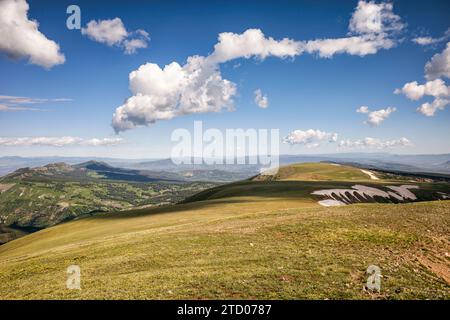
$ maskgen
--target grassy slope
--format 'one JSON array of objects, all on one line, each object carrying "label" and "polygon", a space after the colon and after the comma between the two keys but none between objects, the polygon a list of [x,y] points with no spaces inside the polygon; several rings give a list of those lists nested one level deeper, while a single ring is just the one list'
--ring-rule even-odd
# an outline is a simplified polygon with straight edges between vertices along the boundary
[{"label": "grassy slope", "polygon": [[[162,208],[124,212],[79,220],[47,229],[0,246],[0,298],[144,298],[284,298],[450,298],[449,267],[450,201],[403,204],[369,204],[330,208],[319,207],[309,196],[309,188],[307,182],[291,181],[274,181],[269,183],[254,182],[254,189],[246,182],[234,184],[228,190],[220,189],[223,195],[210,197],[206,200]],[[371,264],[379,265],[383,272],[381,294],[369,294],[362,289],[366,279],[365,270]],[[74,291],[65,289],[66,274],[65,269],[72,264],[80,265],[82,272],[82,291]],[[320,184],[335,184],[339,182],[314,182]]]},{"label": "grassy slope", "polygon": [[285,181],[293,180],[296,181],[300,180],[303,181],[320,181],[324,180],[333,181],[364,181],[371,180],[369,176],[361,171],[360,169],[348,166],[340,165],[336,165],[325,163],[302,163],[300,164],[294,164],[281,167],[276,175],[270,176],[270,180]]}]

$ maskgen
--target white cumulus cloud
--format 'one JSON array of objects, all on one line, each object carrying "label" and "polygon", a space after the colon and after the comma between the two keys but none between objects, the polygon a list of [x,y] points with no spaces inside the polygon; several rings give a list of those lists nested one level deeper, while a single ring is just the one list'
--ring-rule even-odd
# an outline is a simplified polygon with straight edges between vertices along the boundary
[{"label": "white cumulus cloud", "polygon": [[426,96],[430,96],[435,99],[431,102],[427,102],[422,104],[417,110],[423,114],[427,116],[433,116],[437,110],[443,110],[450,102],[450,87],[446,85],[442,79],[436,79],[431,81],[426,82],[425,84],[419,85],[417,81],[410,82],[405,84],[401,89],[397,89],[393,92],[397,94],[402,93],[411,100],[415,101],[421,99]]},{"label": "white cumulus cloud", "polygon": [[361,106],[355,111],[359,113],[365,113],[363,114],[368,113],[369,113],[369,108],[366,106]]},{"label": "white cumulus cloud", "polygon": [[[182,115],[209,112],[218,112],[224,110],[234,110],[233,98],[236,93],[236,85],[232,82],[222,78],[220,67],[222,63],[241,58],[247,59],[252,58],[263,60],[269,56],[281,58],[293,58],[305,52],[316,53],[321,57],[330,57],[337,53],[345,53],[362,56],[375,53],[382,48],[388,49],[395,46],[394,33],[400,31],[404,26],[399,17],[393,13],[393,8],[391,4],[377,4],[373,2],[360,1],[352,17],[349,28],[352,35],[346,38],[334,39],[324,39],[309,41],[299,41],[289,38],[275,39],[267,36],[259,29],[249,29],[240,34],[226,32],[218,34],[218,41],[214,46],[213,52],[207,56],[190,56],[184,65],[175,61],[163,67],[148,62],[129,74],[129,79],[132,96],[117,108],[113,116],[112,124],[116,133],[141,126],[146,126],[160,120],[167,120]],[[268,100],[261,94],[261,106],[267,105]]]},{"label": "white cumulus cloud", "polygon": [[393,7],[392,3],[376,3],[373,1],[359,1],[356,9],[351,18],[349,28],[351,32],[361,34],[379,34],[396,31],[400,31],[404,28],[404,24],[401,22],[401,18],[397,15],[393,13]]},{"label": "white cumulus cloud", "polygon": [[400,17],[393,13],[393,5],[390,3],[376,3],[372,1],[359,1],[357,6],[351,18],[349,26],[349,32],[351,36],[342,38],[330,39],[319,39],[306,42],[305,46],[305,50],[310,53],[317,53],[320,57],[329,58],[338,53],[346,53],[352,55],[364,56],[370,54],[375,54],[381,49],[390,49],[396,45],[396,41],[394,35],[402,30],[405,26]]},{"label": "white cumulus cloud", "polygon": [[258,89],[254,91],[255,98],[254,96],[254,100],[255,102],[260,108],[264,108],[264,109],[268,107],[269,103],[267,95],[263,95],[262,91],[259,89]]},{"label": "white cumulus cloud", "polygon": [[[264,60],[269,54],[284,58],[296,53],[285,48],[290,43],[286,38],[279,41],[264,36],[261,31],[251,29],[244,32],[245,36],[236,38],[227,33],[227,35],[219,34],[219,41],[211,55],[207,56],[191,56],[183,66],[174,61],[163,68],[153,63],[146,63],[129,74],[129,85],[132,95],[125,103],[117,108],[113,116],[112,125],[116,132],[122,131],[151,124],[159,120],[168,120],[178,116],[199,113],[227,111],[234,110],[233,98],[236,93],[236,85],[227,79],[223,79],[220,70],[220,63],[224,63],[230,59],[256,57]],[[266,50],[256,45],[257,43],[270,45],[270,49]],[[240,51],[235,47],[235,40],[245,49]],[[242,43],[248,41],[254,45],[249,46]],[[276,47],[278,42],[281,48]]]},{"label": "white cumulus cloud", "polygon": [[427,102],[422,104],[417,110],[423,114],[427,116],[433,116],[437,110],[444,110],[446,106],[450,105],[450,100],[448,99],[436,98],[431,102]]},{"label": "white cumulus cloud", "polygon": [[161,69],[157,64],[149,63],[143,65],[129,74],[130,88],[133,95],[126,100],[124,104],[117,108],[113,116],[113,127],[117,132],[153,123],[158,120],[167,120],[181,115],[210,112],[216,112],[233,109],[233,97],[236,91],[235,84],[223,78],[217,65],[209,62],[205,57],[194,56],[189,58],[186,64],[182,66],[175,61]]},{"label": "white cumulus cloud", "polygon": [[450,42],[448,42],[445,49],[440,53],[434,55],[429,62],[426,63],[425,68],[425,76],[427,80],[433,80],[442,77],[450,78]]},{"label": "white cumulus cloud", "polygon": [[211,59],[217,63],[221,63],[239,58],[247,58],[256,57],[260,59],[264,59],[269,56],[279,57],[280,58],[293,57],[302,53],[302,44],[301,42],[286,38],[280,40],[276,40],[271,37],[266,37],[260,29],[249,29],[241,34],[237,34],[229,32],[219,33],[218,42],[214,47],[214,52],[211,56]]},{"label": "white cumulus cloud", "polygon": [[82,28],[81,31],[82,34],[87,36],[91,39],[101,43],[105,43],[110,46],[117,45],[121,43],[128,35],[128,33],[121,19],[117,17],[113,19],[99,20],[98,21],[92,20],[86,24],[86,28]]},{"label": "white cumulus cloud", "polygon": [[0,52],[4,53],[9,57],[14,59],[27,58],[29,63],[41,66],[48,69],[65,62],[65,57],[60,51],[59,45],[54,41],[47,38],[44,34],[39,31],[39,23],[35,20],[30,20],[28,17],[29,4],[24,0],[2,0],[0,3]]},{"label": "white cumulus cloud", "polygon": [[291,132],[285,137],[284,136],[283,142],[291,145],[300,144],[304,145],[308,147],[315,147],[319,146],[323,142],[328,142],[332,143],[337,141],[338,135],[337,133],[331,133],[313,129],[310,129],[305,131],[301,130],[295,130]]},{"label": "white cumulus cloud", "polygon": [[372,126],[377,126],[379,125],[385,120],[394,112],[397,110],[393,107],[389,107],[385,109],[382,109],[374,111],[370,111],[370,109],[366,106],[362,106],[357,109],[358,114],[359,113],[368,114],[368,120],[364,122]]},{"label": "white cumulus cloud", "polygon": [[139,29],[133,32],[128,32],[120,18],[117,17],[113,19],[97,20],[92,20],[87,23],[86,27],[81,29],[81,33],[91,39],[98,42],[107,44],[109,46],[118,46],[123,48],[126,54],[131,54],[135,53],[137,49],[148,47],[148,42],[150,38],[148,33],[145,30]]}]

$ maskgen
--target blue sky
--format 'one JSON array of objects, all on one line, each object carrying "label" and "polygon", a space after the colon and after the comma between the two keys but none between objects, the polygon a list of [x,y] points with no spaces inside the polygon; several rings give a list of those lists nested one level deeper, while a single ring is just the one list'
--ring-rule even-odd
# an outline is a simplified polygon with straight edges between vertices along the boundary
[{"label": "blue sky", "polygon": [[[242,56],[216,65],[222,78],[235,84],[233,99],[234,111],[211,112],[208,108],[202,113],[177,112],[167,120],[158,118],[155,122],[115,132],[111,124],[114,111],[137,92],[130,91],[129,74],[146,63],[153,63],[162,68],[174,61],[183,66],[187,58],[194,55],[208,56],[212,54],[220,33],[229,32],[239,35],[250,29],[260,29],[266,38],[272,37],[276,41],[287,38],[300,43],[317,39],[351,38],[349,23],[358,5],[357,1],[231,1],[141,1],[129,2],[109,1],[37,1],[29,1],[28,19],[39,21],[39,32],[57,44],[66,61],[48,69],[28,62],[30,53],[23,49],[20,57],[9,58],[7,49],[0,47],[0,96],[6,96],[50,99],[33,103],[3,99],[0,103],[16,110],[0,110],[0,155],[42,156],[47,155],[90,156],[105,156],[125,158],[152,158],[169,156],[172,144],[170,137],[173,130],[179,128],[193,129],[193,120],[202,120],[206,128],[278,128],[282,138],[293,132],[293,144],[281,143],[281,153],[301,154],[364,151],[407,153],[450,153],[450,108],[437,109],[431,116],[415,110],[424,103],[449,97],[445,94],[435,96],[426,94],[418,100],[411,100],[406,91],[394,95],[394,90],[414,81],[420,86],[439,78],[448,87],[448,66],[443,66],[444,72],[426,80],[424,66],[436,55],[444,55],[448,39],[444,34],[450,26],[450,4],[446,1],[394,1],[392,13],[399,17],[402,26],[381,36],[395,42],[389,49],[379,48],[376,53],[352,54],[347,52],[337,53],[329,57],[320,57],[320,51],[300,53],[281,57],[272,53],[263,59],[257,54],[248,58]],[[91,20],[98,21],[119,18],[131,37],[137,37],[136,30],[145,30],[150,36],[147,48],[138,48],[134,54],[124,54],[123,42],[110,46],[76,30],[66,28],[66,7],[76,3],[81,9],[82,28]],[[361,106],[368,106],[369,112],[396,108],[388,117],[375,124],[368,123],[369,113],[355,112]],[[79,139],[61,146],[47,139],[37,143],[29,138],[56,138],[70,136]],[[254,102],[254,92],[258,88],[269,100],[268,108],[261,108]],[[123,143],[92,143],[93,139],[123,139]],[[386,142],[407,138],[410,144],[393,143],[392,147],[385,147]],[[429,44],[421,45],[412,40],[420,37],[430,39]],[[367,137],[380,141],[373,146],[363,143]],[[329,142],[330,134],[338,134],[336,141]],[[10,35],[0,33],[0,42]],[[49,101],[63,98],[71,101]],[[377,0],[376,5],[386,4]],[[127,112],[135,112],[127,106]]]}]

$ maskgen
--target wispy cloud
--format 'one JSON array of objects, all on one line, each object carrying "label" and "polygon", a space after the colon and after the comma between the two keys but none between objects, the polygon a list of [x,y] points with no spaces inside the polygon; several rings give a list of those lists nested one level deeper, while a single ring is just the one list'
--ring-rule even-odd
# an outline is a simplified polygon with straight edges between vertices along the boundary
[{"label": "wispy cloud", "polygon": [[48,111],[44,109],[42,109],[29,107],[17,106],[11,106],[4,104],[0,104],[0,112],[7,112],[26,111]]},{"label": "wispy cloud", "polygon": [[379,139],[370,137],[365,138],[360,140],[352,140],[348,139],[339,141],[339,148],[358,148],[367,149],[365,148],[372,149],[384,149],[400,147],[404,147],[413,146],[410,140],[404,137],[400,138],[401,139],[383,140]]},{"label": "wispy cloud", "polygon": [[47,103],[64,102],[69,102],[73,99],[65,98],[56,98],[52,99],[42,98],[35,98],[19,96],[0,95],[0,112],[4,112],[27,111],[47,111],[49,110],[34,107],[24,106],[22,105],[30,105]]},{"label": "wispy cloud", "polygon": [[121,138],[98,138],[84,139],[79,137],[67,136],[61,137],[0,137],[0,146],[47,146],[58,147],[78,145],[91,146],[111,146],[121,144],[125,141]]},{"label": "wispy cloud", "polygon": [[411,41],[419,45],[424,46],[434,45],[435,44],[446,41],[450,38],[450,28],[448,28],[446,32],[445,32],[443,36],[436,38],[435,38],[428,36],[422,36],[413,38]]}]

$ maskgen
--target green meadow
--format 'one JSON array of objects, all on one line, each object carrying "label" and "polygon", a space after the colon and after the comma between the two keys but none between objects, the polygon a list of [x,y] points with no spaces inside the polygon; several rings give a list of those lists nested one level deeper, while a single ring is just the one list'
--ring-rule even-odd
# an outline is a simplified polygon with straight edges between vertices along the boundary
[{"label": "green meadow", "polygon": [[[260,177],[214,188],[201,192],[182,203],[154,208],[107,213],[57,225],[23,237],[0,246],[0,298],[5,299],[450,299],[450,293],[450,201],[425,201],[409,203],[360,203],[338,207],[323,207],[317,204],[318,198],[309,194],[314,190],[333,187],[348,187],[356,182],[371,185],[396,184],[394,178],[373,180],[358,169],[321,164],[317,165],[307,164],[307,168],[300,165],[281,169],[278,177],[269,181]],[[381,268],[381,292],[375,292],[365,289],[367,278],[366,270],[372,264]],[[81,290],[71,290],[66,288],[67,268],[71,265],[79,265],[81,269]],[[421,187],[421,200],[425,200],[435,191],[449,191],[448,184],[415,183]]]}]

